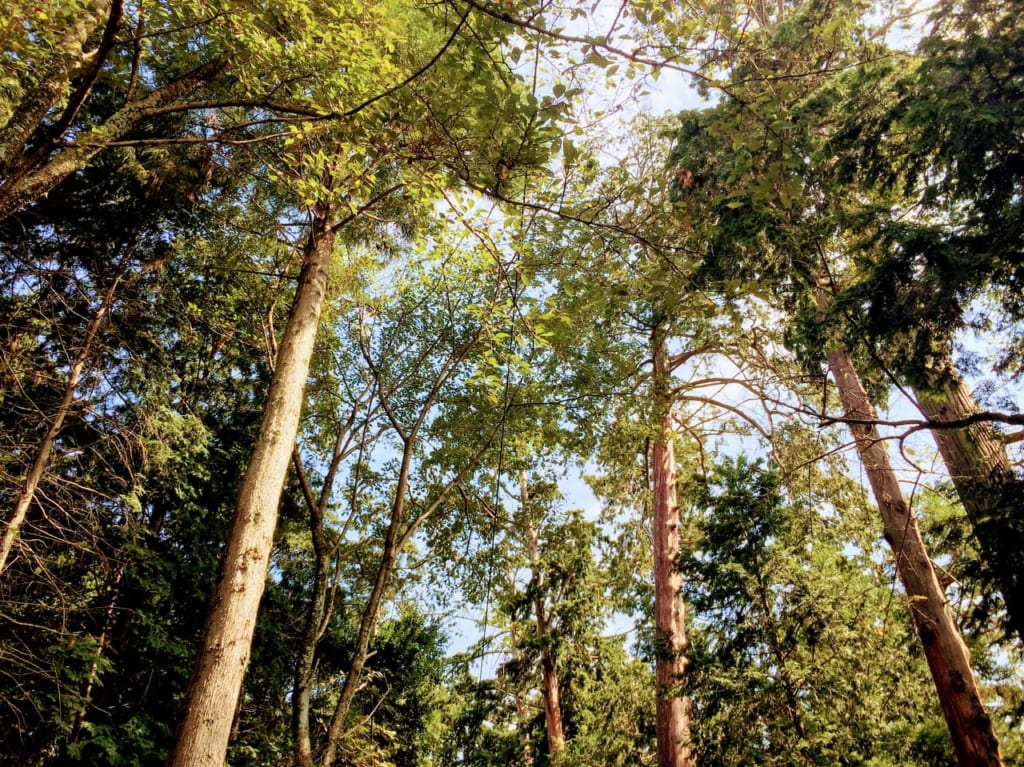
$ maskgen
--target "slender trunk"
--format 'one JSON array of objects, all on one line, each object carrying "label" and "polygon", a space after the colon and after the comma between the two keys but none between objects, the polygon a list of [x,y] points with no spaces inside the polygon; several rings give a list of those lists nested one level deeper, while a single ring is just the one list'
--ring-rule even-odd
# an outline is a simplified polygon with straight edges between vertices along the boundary
[{"label": "slender trunk", "polygon": [[[932,433],[951,480],[959,496],[979,547],[985,571],[992,583],[1003,595],[1010,627],[1020,638],[1024,638],[1024,517],[1020,512],[1020,502],[1024,494],[1024,483],[1014,472],[1004,446],[987,423],[978,423],[962,428],[936,428]],[[956,373],[952,360],[947,359],[933,385],[915,389],[914,394],[923,413],[931,422],[956,421],[973,416],[979,409],[969,389]]]},{"label": "slender trunk", "polygon": [[[847,417],[855,421],[850,427],[883,521],[884,534],[894,553],[898,575],[904,587],[918,635],[921,641],[960,767],[1000,767],[1002,760],[990,718],[984,707],[970,663],[969,653],[953,617],[951,609],[921,537],[914,512],[905,498],[877,429],[871,422],[875,417],[874,410],[855,370],[851,356],[845,350],[827,353],[827,360]],[[819,306],[825,297],[819,293]]]},{"label": "slender trunk", "polygon": [[693,767],[696,763],[690,732],[692,709],[689,699],[680,692],[688,664],[684,605],[681,592],[682,578],[676,564],[679,553],[679,525],[671,412],[670,373],[666,342],[657,328],[652,335],[653,369],[653,398],[658,421],[658,432],[653,442],[652,455],[655,627],[657,647],[656,673],[657,693],[656,727],[658,767]]},{"label": "slender trunk", "polygon": [[537,623],[537,631],[541,649],[542,678],[547,740],[550,765],[558,765],[565,746],[565,738],[561,712],[559,680],[549,641],[550,623],[543,594],[544,576],[540,561],[538,540],[532,517],[528,486],[525,471],[520,471],[520,482],[522,518],[528,556],[536,586],[536,595],[534,599],[534,610]]},{"label": "slender trunk", "polygon": [[[522,650],[516,621],[512,621],[509,630],[514,662],[516,670],[516,679],[512,687],[512,691],[516,713],[516,721],[519,743],[522,750],[522,763],[524,767],[533,767],[533,759],[532,744],[529,730],[530,712],[522,681],[528,677],[530,664],[529,658]],[[506,573],[509,589],[514,592],[517,588],[515,569],[512,558],[508,556],[506,560],[507,568]]]},{"label": "slender trunk", "polygon": [[316,670],[315,660],[317,645],[322,635],[328,600],[330,546],[324,528],[325,508],[314,498],[301,466],[297,449],[292,456],[300,477],[309,512],[309,523],[314,555],[314,575],[310,605],[307,615],[302,644],[296,668],[296,676],[293,694],[293,726],[296,738],[296,763],[301,767],[310,767],[313,763],[310,727],[310,712],[312,691]]},{"label": "slender trunk", "polygon": [[100,327],[112,304],[117,287],[122,277],[123,272],[112,283],[87,327],[81,348],[70,368],[62,397],[50,425],[37,446],[34,458],[21,489],[16,497],[12,515],[0,540],[0,575],[5,570],[10,553],[23,525],[47,466],[53,446],[63,427],[64,422],[73,404],[76,391],[92,351],[92,347]]},{"label": "slender trunk", "polygon": [[40,167],[19,168],[0,185],[0,221],[46,195],[71,174],[83,167],[112,142],[122,138],[147,118],[166,110],[171,105],[220,77],[230,68],[230,61],[218,59],[200,66],[136,102],[129,103],[114,113],[99,127],[78,137],[75,144],[64,149]]},{"label": "slender trunk", "polygon": [[[358,403],[353,409],[347,421],[336,433],[332,460],[324,479],[319,498],[315,497],[297,448],[293,450],[292,458],[309,514],[309,524],[314,556],[314,576],[310,601],[303,633],[303,640],[296,666],[293,694],[293,729],[296,740],[296,765],[307,767],[313,763],[311,729],[310,725],[312,691],[316,675],[317,647],[327,629],[333,610],[333,599],[338,579],[337,565],[334,569],[335,577],[331,578],[332,561],[335,549],[328,536],[325,521],[338,471],[344,459],[349,455],[348,442],[350,431],[356,420],[359,409]],[[352,490],[352,509],[349,520],[354,515],[358,486],[358,470]]]},{"label": "slender trunk", "polygon": [[418,528],[440,505],[447,493],[475,468],[492,443],[497,430],[486,440],[479,451],[438,494],[438,498],[418,515],[401,531],[405,510],[414,448],[420,431],[427,419],[445,382],[478,341],[479,331],[472,341],[452,351],[438,372],[429,391],[422,397],[418,416],[410,427],[403,426],[388,401],[388,391],[383,385],[378,368],[374,363],[365,344],[361,341],[363,356],[374,377],[381,407],[403,444],[402,459],[393,499],[388,528],[383,543],[381,559],[370,594],[362,614],[352,661],[341,690],[330,724],[321,760],[322,767],[331,767],[337,755],[337,749],[345,732],[344,728],[369,652],[369,647],[374,635],[384,595],[398,556]]},{"label": "slender trunk", "polygon": [[406,437],[399,476],[393,500],[388,529],[384,541],[381,558],[373,586],[362,615],[352,660],[341,691],[328,731],[327,740],[321,762],[324,767],[331,767],[336,757],[338,747],[344,734],[344,726],[354,698],[362,672],[369,654],[369,646],[373,637],[385,591],[400,549],[400,530],[405,511],[405,500],[411,468],[413,437]]},{"label": "slender trunk", "polygon": [[222,571],[214,591],[184,705],[184,709],[168,761],[169,767],[221,767],[224,763],[235,705],[239,698],[266,576],[282,490],[298,429],[304,391],[326,289],[335,236],[328,210],[317,210],[306,246],[302,270],[278,355],[255,445],[241,482]]}]

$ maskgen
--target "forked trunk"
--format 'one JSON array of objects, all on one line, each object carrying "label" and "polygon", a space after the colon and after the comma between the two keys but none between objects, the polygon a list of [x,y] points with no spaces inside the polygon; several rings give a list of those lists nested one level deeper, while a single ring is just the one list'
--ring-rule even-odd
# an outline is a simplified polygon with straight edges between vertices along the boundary
[{"label": "forked trunk", "polygon": [[297,663],[293,691],[293,730],[296,740],[296,764],[300,767],[310,767],[313,763],[312,742],[310,726],[312,693],[316,674],[316,655],[317,645],[323,633],[325,621],[328,616],[329,567],[330,549],[324,527],[325,505],[320,502],[330,497],[329,491],[333,474],[325,484],[324,497],[320,500],[315,499],[302,468],[300,455],[296,449],[293,453],[293,460],[302,485],[309,513],[309,525],[314,557],[312,592]]},{"label": "forked trunk", "polygon": [[223,767],[235,710],[247,665],[260,601],[264,588],[280,499],[298,429],[304,391],[326,289],[335,236],[327,210],[320,210],[314,218],[293,303],[278,354],[256,443],[242,479],[223,567],[214,591],[184,704],[184,709],[168,761],[169,767]]}]

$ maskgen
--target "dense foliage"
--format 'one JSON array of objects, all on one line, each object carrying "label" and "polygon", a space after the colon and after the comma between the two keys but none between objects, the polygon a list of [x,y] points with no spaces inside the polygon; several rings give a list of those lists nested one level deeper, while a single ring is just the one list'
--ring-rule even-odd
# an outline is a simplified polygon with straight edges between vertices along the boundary
[{"label": "dense foliage", "polygon": [[[1020,391],[1024,342],[1024,9],[1019,2],[942,2],[933,14],[863,1],[576,4],[398,0],[14,1],[0,27],[0,760],[21,765],[160,765],[195,734],[186,717],[232,567],[227,553],[255,512],[242,499],[259,443],[284,449],[259,613],[240,656],[247,670],[240,694],[218,701],[229,737],[230,765],[677,766],[657,744],[665,700],[681,700],[700,765],[841,765],[931,767],[970,763],[951,715],[922,601],[900,578],[906,552],[879,520],[895,504],[916,532],[972,670],[987,764],[1022,764],[1024,595]],[[687,629],[671,686],[658,681],[668,650],[651,563],[661,545],[652,524],[668,501]],[[315,320],[292,392],[275,387],[304,315]],[[869,493],[877,444],[896,460],[898,498]],[[645,97],[690,83],[693,108],[656,116]],[[294,439],[267,419],[288,400],[300,414]],[[856,371],[866,404],[853,408],[837,360]],[[310,309],[308,285],[322,277],[323,294]]]}]

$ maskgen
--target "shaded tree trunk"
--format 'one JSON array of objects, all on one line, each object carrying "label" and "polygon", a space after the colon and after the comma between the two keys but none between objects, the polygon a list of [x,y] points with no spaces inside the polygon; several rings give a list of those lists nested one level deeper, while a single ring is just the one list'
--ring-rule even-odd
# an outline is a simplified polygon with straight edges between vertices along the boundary
[{"label": "shaded tree trunk", "polygon": [[788,664],[782,636],[773,612],[767,585],[760,570],[756,573],[757,595],[767,628],[769,647],[778,669],[778,674],[783,683],[787,712],[797,735],[800,740],[807,740],[807,731],[803,719],[798,693],[798,688]]},{"label": "shaded tree trunk", "polygon": [[[914,623],[924,650],[960,767],[998,767],[1002,765],[1000,750],[970,665],[970,657],[919,531],[915,514],[904,496],[883,441],[874,425],[875,412],[847,351],[835,351],[827,354],[827,361],[847,418],[851,419],[850,428],[882,518],[885,537],[893,550],[898,575],[906,592]],[[824,310],[827,300],[819,291],[818,306]]]},{"label": "shaded tree trunk", "polygon": [[176,103],[218,78],[230,69],[230,61],[218,59],[197,67],[174,81],[157,89],[142,99],[127,104],[114,113],[98,128],[78,137],[75,144],[64,149],[49,160],[38,166],[33,163],[17,168],[0,185],[0,221],[43,197],[70,175],[83,167],[112,142],[122,138],[147,118],[184,106]]},{"label": "shaded tree trunk", "polygon": [[406,438],[387,531],[385,535],[381,557],[373,585],[362,614],[352,659],[348,670],[328,729],[327,740],[321,762],[324,767],[331,767],[334,763],[339,745],[345,732],[345,725],[364,668],[369,655],[370,643],[373,638],[385,592],[401,548],[401,525],[405,515],[406,498],[412,458],[413,439]]},{"label": "shaded tree trunk", "polygon": [[559,679],[550,645],[550,622],[543,593],[544,577],[539,551],[538,541],[532,517],[528,485],[525,472],[520,471],[520,482],[522,518],[528,554],[536,590],[533,606],[537,623],[537,632],[541,647],[542,689],[544,698],[546,731],[550,765],[558,764],[565,745],[565,738],[561,711]]},{"label": "shaded tree trunk", "polygon": [[329,567],[330,547],[324,527],[326,502],[329,497],[329,482],[325,481],[324,491],[319,500],[314,497],[301,463],[297,449],[293,453],[293,459],[309,512],[309,526],[313,548],[314,566],[312,592],[303,633],[302,645],[297,662],[293,696],[293,728],[296,739],[296,763],[302,767],[310,767],[313,763],[310,718],[312,690],[316,672],[316,649],[325,629],[326,619],[328,615]]},{"label": "shaded tree trunk", "polygon": [[305,386],[326,289],[335,236],[328,209],[317,210],[306,245],[303,266],[277,358],[257,439],[242,479],[221,575],[214,591],[168,765],[172,767],[219,767],[223,766],[235,710],[247,665],[260,601],[264,589],[281,494],[297,433]]},{"label": "shaded tree trunk", "polygon": [[81,348],[70,368],[62,397],[51,422],[36,448],[35,454],[23,484],[16,497],[11,517],[0,540],[0,575],[5,570],[10,554],[23,526],[49,462],[51,452],[74,402],[75,394],[92,352],[93,345],[102,323],[109,312],[117,288],[124,274],[120,273],[110,286],[86,329]]},{"label": "shaded tree trunk", "polygon": [[[963,428],[936,428],[932,433],[951,480],[961,501],[979,547],[986,576],[1003,595],[1009,626],[1020,638],[1024,638],[1024,519],[1020,506],[1024,493],[1024,483],[1013,470],[1005,449],[988,423],[976,423]],[[952,360],[946,358],[932,385],[915,388],[914,393],[923,414],[932,422],[960,421],[980,411],[969,389],[956,373]]]},{"label": "shaded tree trunk", "polygon": [[[532,744],[529,728],[531,714],[524,687],[521,681],[528,678],[531,664],[529,656],[523,651],[516,621],[513,620],[509,628],[516,679],[512,691],[516,716],[516,727],[521,750],[523,767],[533,767],[534,762]],[[506,574],[510,590],[514,592],[517,587],[515,568],[511,558],[506,559],[507,569]]]},{"label": "shaded tree trunk", "polygon": [[657,708],[656,715],[657,755],[659,767],[693,767],[696,763],[690,732],[692,708],[689,698],[680,693],[688,664],[684,605],[681,592],[682,578],[676,564],[679,552],[679,520],[676,485],[673,432],[671,420],[671,396],[670,367],[665,338],[659,326],[652,332],[653,374],[653,396],[658,430],[652,449],[653,519],[655,606]]}]

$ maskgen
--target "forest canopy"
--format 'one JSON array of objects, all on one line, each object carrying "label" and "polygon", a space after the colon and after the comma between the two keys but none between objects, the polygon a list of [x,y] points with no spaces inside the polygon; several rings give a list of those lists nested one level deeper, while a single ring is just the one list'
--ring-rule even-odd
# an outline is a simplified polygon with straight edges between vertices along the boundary
[{"label": "forest canopy", "polygon": [[737,766],[985,767],[1024,764],[1024,516],[1024,412],[1024,4],[942,0],[931,6],[854,0],[554,3],[547,0],[137,0],[13,0],[0,30],[0,760],[13,765],[620,767]]}]

